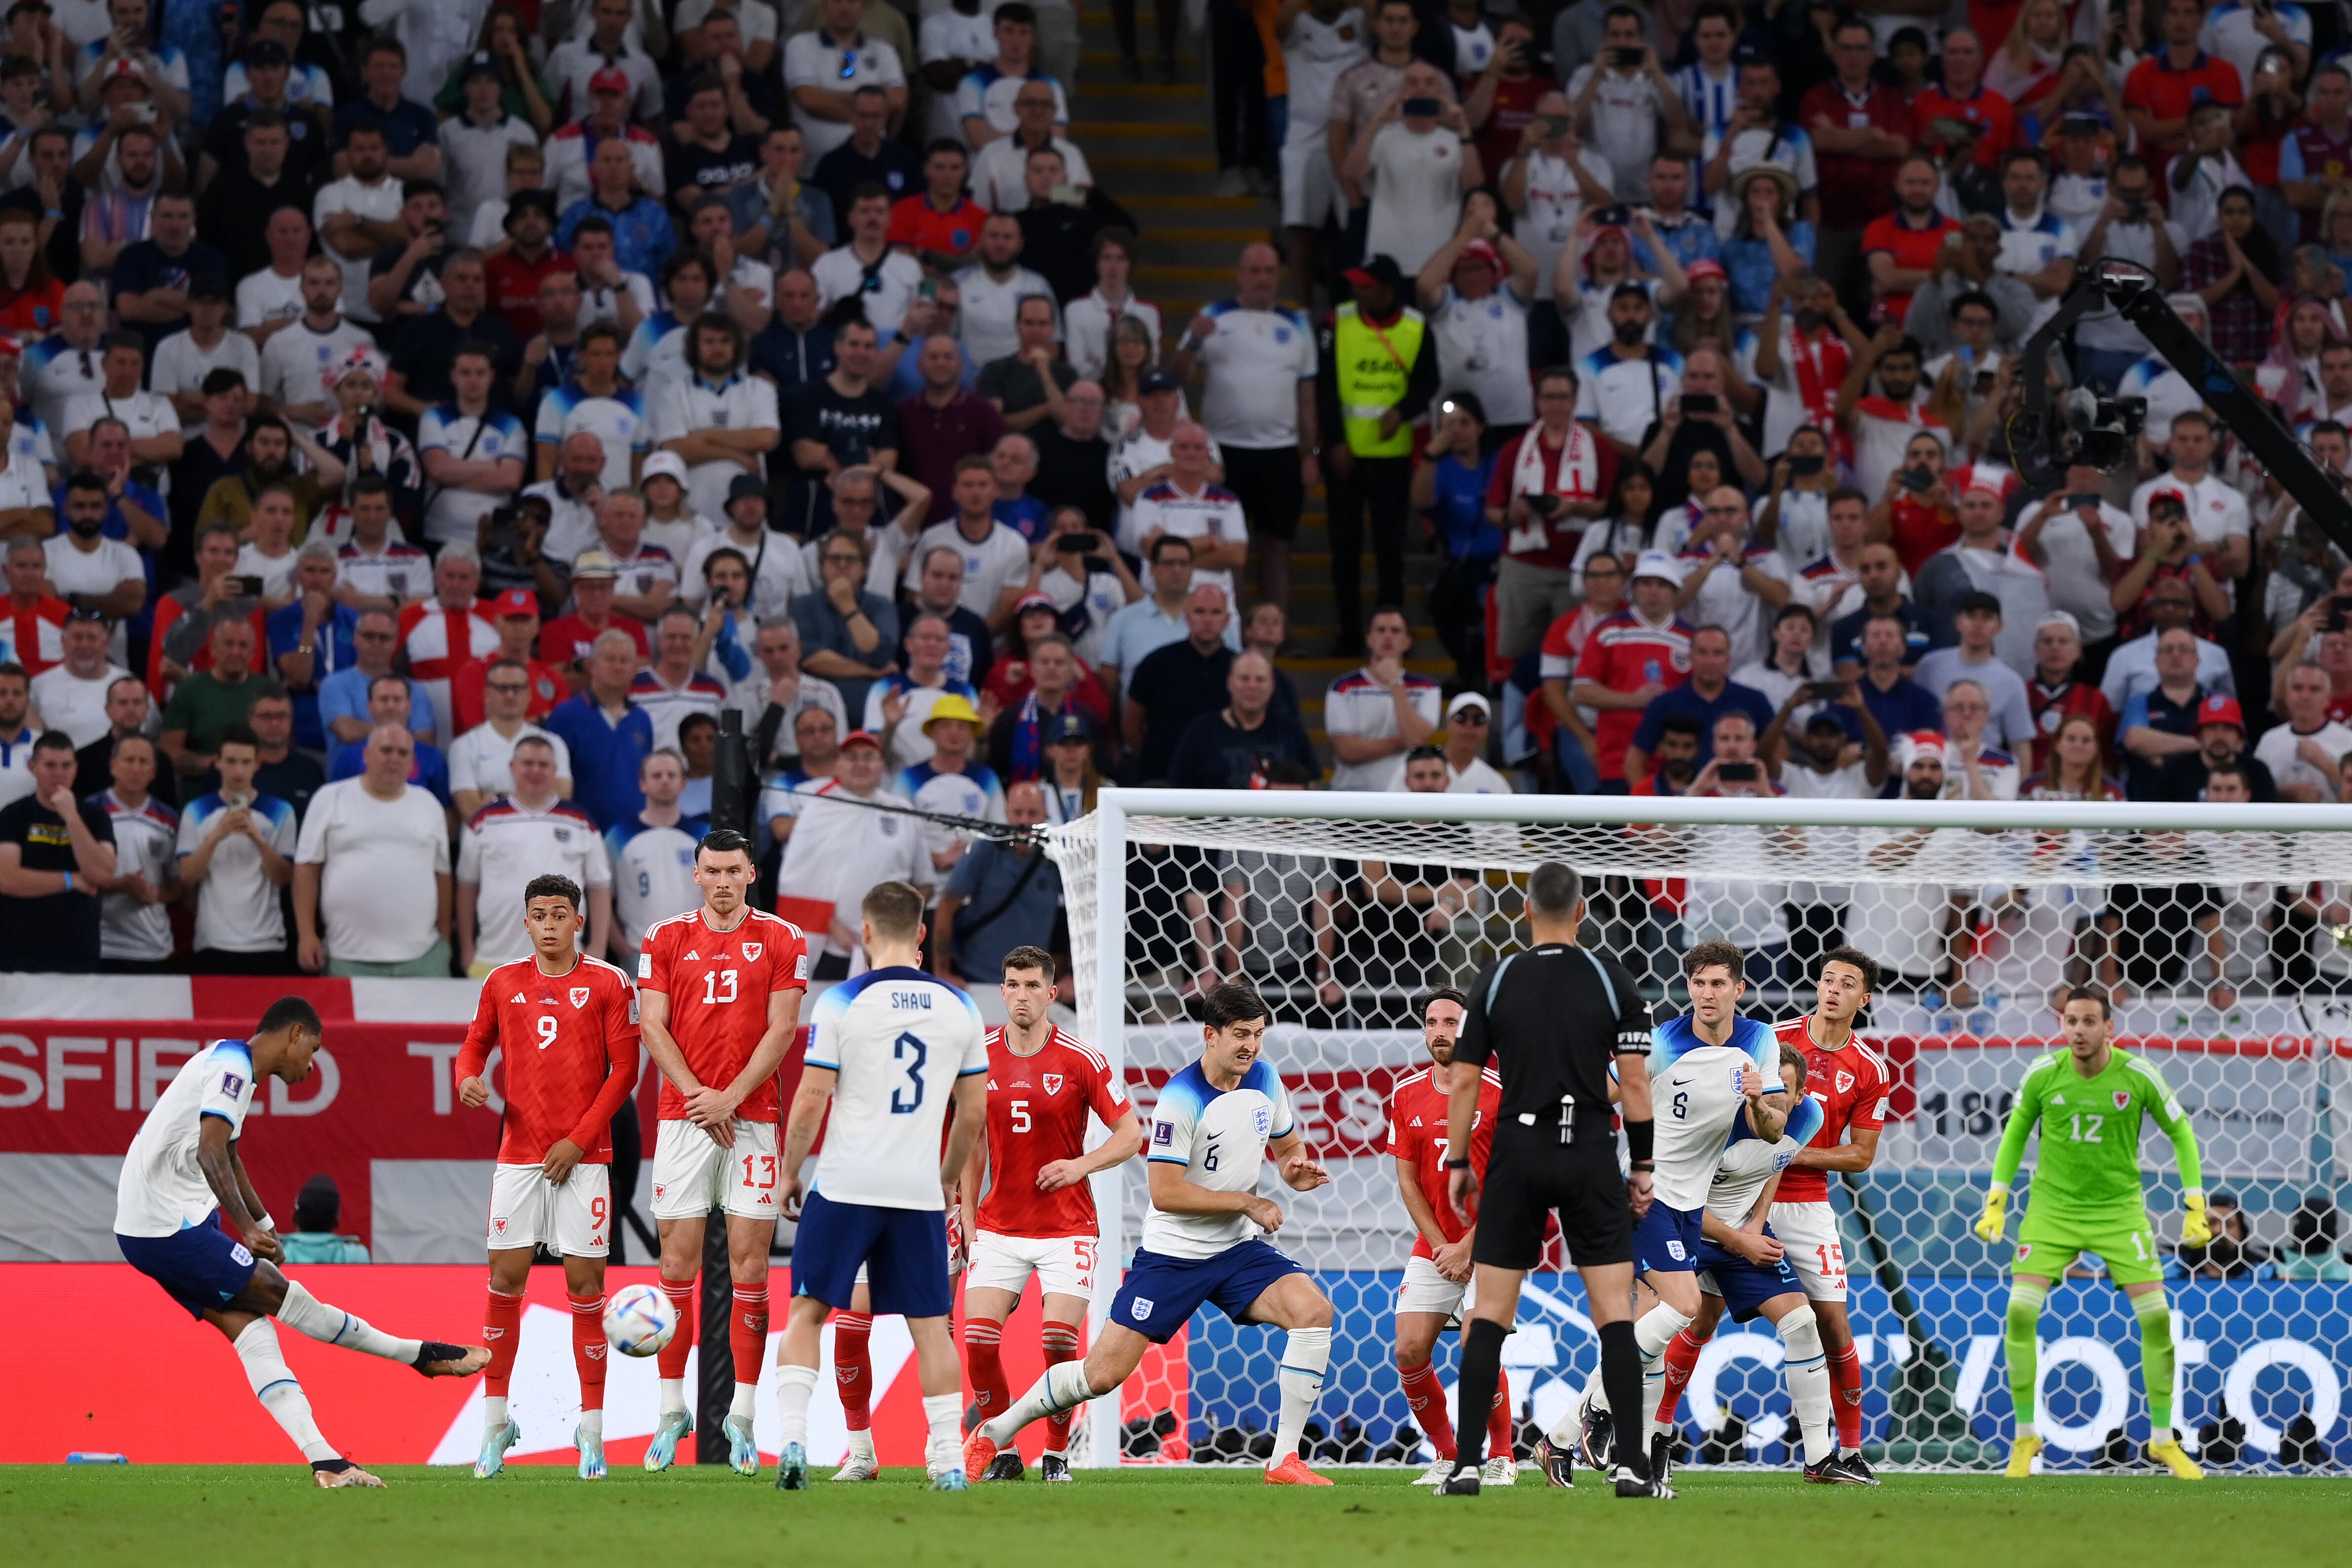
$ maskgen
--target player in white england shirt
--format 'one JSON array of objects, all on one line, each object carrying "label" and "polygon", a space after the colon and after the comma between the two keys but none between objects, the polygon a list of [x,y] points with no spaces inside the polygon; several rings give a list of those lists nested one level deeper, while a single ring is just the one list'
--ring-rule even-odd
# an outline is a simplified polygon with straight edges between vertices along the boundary
[{"label": "player in white england shirt", "polygon": [[555,789],[554,743],[546,737],[525,737],[517,743],[509,763],[515,781],[511,793],[478,811],[461,832],[457,869],[456,925],[459,962],[478,977],[530,954],[530,936],[522,919],[525,889],[534,877],[545,874],[567,875],[586,891],[588,902],[583,952],[600,954],[609,935],[612,912],[611,866],[602,840],[587,812],[562,800]]},{"label": "player in white england shirt", "polygon": [[299,1084],[311,1074],[324,1029],[313,1006],[298,997],[273,1002],[247,1039],[214,1040],[183,1065],[145,1118],[121,1165],[114,1221],[117,1241],[127,1260],[195,1317],[215,1326],[234,1346],[256,1396],[303,1454],[320,1489],[383,1486],[322,1437],[301,1385],[283,1360],[278,1324],[314,1340],[411,1365],[425,1376],[468,1376],[489,1363],[487,1349],[390,1336],[344,1310],[323,1302],[279,1270],[285,1251],[237,1149],[260,1078]]},{"label": "player in white england shirt", "polygon": [[[922,971],[924,895],[906,882],[882,882],[850,909],[874,967],[824,992],[813,1009],[803,1071],[786,1120],[781,1197],[785,1215],[800,1221],[793,1261],[793,1305],[778,1355],[778,1393],[782,1424],[777,1487],[790,1491],[807,1486],[808,1406],[819,1372],[821,1328],[833,1308],[849,1309],[863,1268],[873,1314],[902,1314],[914,1343],[929,1438],[926,1466],[933,1490],[964,1490],[967,1477],[957,1449],[962,1378],[949,1321],[952,1304],[944,1210],[985,1121],[988,1053],[981,1015],[968,995]],[[800,1173],[822,1126],[826,1135],[813,1183]]]},{"label": "player in white england shirt", "polygon": [[1235,575],[1248,558],[1248,532],[1241,502],[1232,491],[1213,481],[1212,444],[1207,431],[1188,421],[1176,426],[1170,438],[1170,470],[1165,477],[1139,493],[1132,508],[1133,536],[1139,553],[1149,559],[1155,541],[1162,533],[1191,538],[1194,549],[1193,587],[1221,587],[1231,602],[1235,596]]},{"label": "player in white england shirt", "polygon": [[977,1427],[964,1447],[965,1472],[977,1479],[1027,1425],[1118,1390],[1153,1344],[1166,1344],[1202,1306],[1213,1303],[1234,1323],[1262,1323],[1287,1331],[1278,1363],[1279,1417],[1265,1481],[1278,1485],[1332,1485],[1309,1469],[1297,1449],[1328,1365],[1333,1309],[1309,1274],[1264,1239],[1285,1222],[1282,1207],[1256,1193],[1263,1163],[1270,1155],[1285,1185],[1302,1194],[1328,1185],[1330,1178],[1304,1145],[1286,1088],[1262,1053],[1271,1013],[1252,987],[1231,982],[1214,986],[1202,998],[1202,1055],[1161,1088],[1148,1145],[1150,1203],[1140,1243],[1087,1359],[1055,1364],[1009,1411]]}]

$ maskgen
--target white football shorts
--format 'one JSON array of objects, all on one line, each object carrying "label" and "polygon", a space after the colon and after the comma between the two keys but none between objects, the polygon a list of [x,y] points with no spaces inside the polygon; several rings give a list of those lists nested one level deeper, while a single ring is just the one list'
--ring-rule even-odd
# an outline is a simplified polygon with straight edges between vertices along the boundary
[{"label": "white football shorts", "polygon": [[1782,1242],[1785,1257],[1800,1279],[1808,1300],[1844,1302],[1848,1297],[1846,1267],[1833,1210],[1827,1202],[1774,1203],[1769,1217],[1773,1234]]},{"label": "white football shorts", "polygon": [[560,1185],[546,1180],[540,1165],[498,1165],[494,1168],[487,1238],[488,1248],[493,1251],[547,1246],[562,1256],[604,1257],[608,1253],[611,1216],[608,1165],[582,1163]]},{"label": "white football shorts", "polygon": [[1455,1282],[1441,1276],[1432,1259],[1415,1254],[1408,1258],[1397,1299],[1396,1311],[1401,1313],[1437,1313],[1452,1319],[1465,1318],[1475,1306],[1475,1280]]},{"label": "white football shorts", "polygon": [[1282,221],[1286,227],[1318,228],[1340,207],[1341,196],[1325,138],[1319,132],[1308,141],[1289,141],[1279,152]]},{"label": "white football shorts", "polygon": [[776,1125],[738,1118],[732,1123],[733,1146],[722,1150],[706,1129],[683,1119],[660,1122],[653,1169],[653,1215],[657,1220],[704,1217],[715,1205],[732,1217],[774,1220],[780,1214]]},{"label": "white football shorts", "polygon": [[1033,1272],[1039,1278],[1041,1293],[1092,1298],[1094,1276],[1098,1242],[1095,1236],[1041,1239],[1006,1236],[983,1230],[976,1231],[971,1244],[965,1288],[1003,1289],[1017,1295],[1024,1291]]}]

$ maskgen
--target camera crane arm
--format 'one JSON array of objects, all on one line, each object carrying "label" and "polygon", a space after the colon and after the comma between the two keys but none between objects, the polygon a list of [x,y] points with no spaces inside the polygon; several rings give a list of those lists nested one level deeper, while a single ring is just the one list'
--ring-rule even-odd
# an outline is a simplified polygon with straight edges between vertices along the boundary
[{"label": "camera crane arm", "polygon": [[2158,355],[2182,375],[2225,427],[2239,438],[2340,550],[2352,557],[2352,501],[2337,478],[2320,466],[2266,402],[2170,308],[2159,280],[2137,266],[2084,261],[2055,314],[2029,338],[2022,350],[2023,405],[2013,424],[2011,452],[2021,477],[2040,489],[2059,484],[2067,463],[2082,460],[2110,470],[2120,463],[2126,452],[2101,453],[2083,437],[2103,434],[2116,437],[2137,431],[2140,410],[2104,410],[2086,390],[2070,393],[2063,415],[2053,410],[2043,368],[2060,336],[2085,313],[2109,305],[2144,335]]}]

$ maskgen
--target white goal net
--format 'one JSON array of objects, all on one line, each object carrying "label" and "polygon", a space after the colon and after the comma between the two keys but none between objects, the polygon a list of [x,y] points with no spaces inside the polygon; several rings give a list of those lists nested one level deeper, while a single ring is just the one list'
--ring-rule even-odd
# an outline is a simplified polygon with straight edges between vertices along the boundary
[{"label": "white goal net", "polygon": [[[1726,937],[1751,955],[1744,1011],[1770,1021],[1809,1009],[1819,953],[1852,942],[1887,973],[1863,1029],[1887,1054],[1896,1082],[1875,1166],[1857,1179],[1832,1178],[1864,1376],[1866,1450],[1890,1464],[1973,1469],[2006,1453],[2012,1415],[2001,1344],[2010,1240],[1990,1248],[1971,1234],[2013,1089],[2031,1061],[2061,1045],[2053,994],[2074,982],[2112,988],[2119,1041],[2155,1061],[2192,1116],[2217,1218],[2212,1247],[2182,1251],[2172,1148],[2150,1124],[2141,1150],[2176,1322],[2176,1427],[2210,1467],[2307,1468],[2333,1455],[2352,1354],[2352,1283],[2336,1206],[2352,1175],[2335,1109],[2352,1088],[2352,957],[2330,935],[2352,916],[2352,817],[2340,809],[1105,790],[1097,811],[1052,835],[1066,894],[1082,1030],[1121,1068],[1146,1123],[1158,1086],[1199,1051],[1190,998],[1210,979],[1247,977],[1274,1008],[1267,1051],[1333,1183],[1308,1196],[1265,1183],[1289,1217],[1275,1241],[1314,1271],[1338,1309],[1332,1366],[1310,1436],[1318,1462],[1426,1462],[1393,1363],[1392,1300],[1414,1237],[1385,1147],[1391,1085],[1425,1063],[1416,1000],[1519,946],[1525,875],[1544,860],[1566,861],[1587,879],[1587,942],[1626,964],[1654,999],[1679,1010],[1681,956],[1698,939]],[[1093,1418],[1098,1463],[1229,1463],[1268,1451],[1275,1421],[1276,1336],[1205,1311]],[[2057,1468],[2135,1461],[2148,1427],[2132,1315],[2089,1258],[2053,1291],[2041,1323],[2041,1429]],[[1769,1330],[1726,1322],[1692,1377],[1682,1427],[1695,1462],[1793,1464],[1794,1431]],[[1581,1286],[1571,1273],[1531,1275],[1504,1359],[1524,1447],[1598,1364]],[[1106,1257],[1133,1253],[1146,1188],[1134,1164],[1097,1186],[1121,1198]],[[1446,1334],[1437,1362],[1450,1390],[1457,1340]],[[2031,1208],[2031,1145],[2016,1208]]]}]

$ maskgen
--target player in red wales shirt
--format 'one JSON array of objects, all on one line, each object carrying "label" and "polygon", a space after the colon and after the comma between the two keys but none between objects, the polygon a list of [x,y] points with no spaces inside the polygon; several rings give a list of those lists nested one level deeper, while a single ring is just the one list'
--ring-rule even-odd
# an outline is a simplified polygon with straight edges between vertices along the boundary
[{"label": "player in red wales shirt", "polygon": [[[1471,1249],[1475,1226],[1460,1218],[1448,1197],[1447,1125],[1453,1074],[1453,1054],[1466,1010],[1465,994],[1450,987],[1433,989],[1422,1003],[1424,1041],[1432,1065],[1396,1082],[1389,1106],[1389,1153],[1395,1158],[1400,1193],[1418,1232],[1397,1300],[1395,1354],[1405,1396],[1436,1454],[1436,1461],[1413,1484],[1435,1486],[1453,1473],[1456,1450],[1454,1430],[1431,1360],[1437,1337],[1450,1322],[1463,1320],[1473,1303]],[[1507,1382],[1500,1382],[1487,1418],[1489,1459],[1481,1478],[1486,1486],[1516,1483]],[[1469,1159],[1483,1178],[1501,1092],[1500,1076],[1490,1069],[1482,1074]]]},{"label": "player in red wales shirt", "polygon": [[644,1043],[663,1074],[652,1205],[661,1246],[661,1288],[678,1315],[678,1330],[658,1354],[660,1416],[644,1462],[649,1473],[669,1468],[679,1438],[693,1430],[685,1398],[685,1369],[699,1310],[697,1284],[708,1212],[715,1204],[725,1209],[733,1302],[729,1324],[736,1384],[725,1427],[731,1468],[748,1477],[760,1470],[752,1410],[768,1333],[768,1258],[778,1215],[779,1068],[796,1034],[810,966],[802,932],[788,921],[751,909],[746,897],[756,873],[751,842],[740,832],[721,828],[705,835],[696,850],[693,876],[704,897],[698,910],[655,924],[644,937],[638,969]]},{"label": "player in red wales shirt", "polygon": [[1778,1024],[1777,1038],[1804,1053],[1807,1065],[1806,1093],[1822,1103],[1825,1113],[1821,1128],[1781,1175],[1769,1220],[1815,1312],[1829,1364],[1842,1466],[1876,1485],[1862,1456],[1862,1378],[1846,1308],[1847,1282],[1842,1243],[1828,1197],[1826,1172],[1867,1170],[1875,1158],[1892,1080],[1882,1048],[1853,1032],[1853,1022],[1870,999],[1876,974],[1874,960],[1850,946],[1840,946],[1822,956],[1817,981],[1817,1003],[1811,1014]]},{"label": "player in red wales shirt", "polygon": [[[1045,1019],[1057,983],[1055,959],[1042,948],[1023,945],[1003,959],[1001,989],[1010,1023],[987,1032],[989,1061],[985,1146],[975,1149],[961,1187],[969,1247],[964,1300],[967,1364],[976,1398],[964,1414],[965,1431],[1004,1412],[1013,1397],[1000,1361],[1003,1327],[1034,1273],[1039,1279],[1042,1304],[1041,1341],[1047,1364],[1078,1359],[1081,1330],[1093,1293],[1099,1227],[1088,1177],[1129,1160],[1142,1145],[1141,1125],[1103,1056]],[[1049,1416],[1040,1479],[1051,1482],[1072,1479],[1066,1455],[1072,1412]],[[1024,1472],[1020,1452],[1009,1447],[992,1458],[982,1479],[1020,1479]],[[1108,1137],[1090,1153],[1084,1146],[1089,1111],[1108,1128]]]},{"label": "player in red wales shirt", "polygon": [[562,1256],[583,1415],[574,1440],[582,1479],[604,1477],[602,1423],[606,1342],[603,1326],[604,1260],[609,1247],[611,1123],[636,1082],[639,1035],[635,991],[625,972],[578,951],[585,918],[583,891],[567,877],[543,874],[526,885],[524,918],[534,956],[494,968],[483,983],[478,1012],[456,1062],[459,1100],[470,1108],[488,1104],[492,1092],[483,1074],[491,1050],[500,1051],[504,1070],[503,1134],[494,1171],[488,1231],[490,1275],[484,1338],[492,1351],[486,1381],[485,1436],[475,1475],[495,1477],[521,1434],[508,1414],[508,1388],[518,1347],[523,1298],[535,1248],[543,1243]]}]

